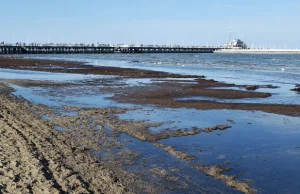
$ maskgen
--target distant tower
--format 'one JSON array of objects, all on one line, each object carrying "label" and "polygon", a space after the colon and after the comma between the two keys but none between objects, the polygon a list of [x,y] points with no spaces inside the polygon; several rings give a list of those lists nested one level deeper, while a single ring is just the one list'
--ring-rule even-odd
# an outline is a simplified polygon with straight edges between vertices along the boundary
[{"label": "distant tower", "polygon": [[231,40],[231,36],[233,31],[232,30],[231,22],[230,20],[229,33],[229,44]]}]

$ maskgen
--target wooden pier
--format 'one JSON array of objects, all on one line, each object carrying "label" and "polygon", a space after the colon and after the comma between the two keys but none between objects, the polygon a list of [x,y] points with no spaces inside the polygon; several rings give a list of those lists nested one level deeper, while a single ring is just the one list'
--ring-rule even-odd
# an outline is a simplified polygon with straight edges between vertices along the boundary
[{"label": "wooden pier", "polygon": [[113,46],[77,45],[0,45],[0,54],[4,55],[21,54],[89,54],[122,53],[214,53],[212,52],[221,48],[209,47],[193,47],[171,46],[117,46]]}]

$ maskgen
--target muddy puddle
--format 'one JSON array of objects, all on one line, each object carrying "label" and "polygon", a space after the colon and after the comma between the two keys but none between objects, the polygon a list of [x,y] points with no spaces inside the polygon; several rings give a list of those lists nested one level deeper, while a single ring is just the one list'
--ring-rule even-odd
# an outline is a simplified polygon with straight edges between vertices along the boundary
[{"label": "muddy puddle", "polygon": [[[9,84],[9,86],[15,89],[14,95],[28,100],[31,102],[44,105],[51,106],[59,107],[63,105],[75,106],[84,107],[95,107],[93,108],[102,107],[113,107],[117,105],[114,101],[107,99],[113,95],[105,93],[101,94],[101,87],[88,87],[84,86],[62,87],[63,88],[57,87],[53,88],[41,87],[23,87],[15,85]],[[126,104],[117,104],[118,106],[129,107],[133,106]]]},{"label": "muddy puddle", "polygon": [[1,79],[18,79],[37,80],[45,80],[59,82],[66,81],[70,81],[88,79],[98,78],[102,78],[105,76],[95,75],[91,75],[93,74],[87,75],[72,74],[58,73],[38,72],[35,71],[21,70],[1,69],[0,68]]}]

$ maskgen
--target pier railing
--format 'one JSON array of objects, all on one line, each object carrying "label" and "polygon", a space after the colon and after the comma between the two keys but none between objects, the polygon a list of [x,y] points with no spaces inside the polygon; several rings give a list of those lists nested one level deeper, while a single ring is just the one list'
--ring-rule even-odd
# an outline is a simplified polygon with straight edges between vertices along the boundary
[{"label": "pier railing", "polygon": [[180,46],[176,45],[172,46],[145,45],[131,45],[127,46],[121,45],[93,45],[75,44],[71,45],[67,44],[28,44],[30,45],[24,44],[17,44],[13,45],[7,44],[0,44],[0,54],[4,55],[11,54],[82,54],[87,53],[85,54],[99,53],[97,54],[106,53],[214,53],[212,52],[221,48],[219,47],[211,47],[189,46],[191,47],[184,46]]}]

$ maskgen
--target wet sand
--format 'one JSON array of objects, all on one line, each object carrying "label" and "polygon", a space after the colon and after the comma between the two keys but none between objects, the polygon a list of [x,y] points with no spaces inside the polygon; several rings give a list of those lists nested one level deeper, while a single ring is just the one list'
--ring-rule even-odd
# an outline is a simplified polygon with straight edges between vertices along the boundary
[{"label": "wet sand", "polygon": [[32,105],[20,102],[18,99],[9,96],[10,89],[0,85],[0,104],[1,108],[0,117],[0,130],[1,134],[0,143],[0,192],[3,193],[125,193],[128,191],[114,173],[109,170],[104,168],[101,161],[97,160],[82,150],[75,147],[74,142],[66,136],[54,130],[48,125],[39,119],[38,115],[32,113]]},{"label": "wet sand", "polygon": [[[206,97],[224,99],[257,99],[270,97],[273,94],[265,92],[258,92],[252,91],[261,88],[275,88],[278,86],[268,85],[237,85],[233,83],[226,83],[205,79],[205,76],[187,75],[174,74],[170,73],[138,69],[97,66],[89,65],[78,62],[43,60],[14,58],[0,58],[0,68],[52,72],[84,74],[107,75],[122,76],[128,78],[143,78],[158,79],[158,81],[146,86],[116,87],[108,87],[103,90],[114,94],[113,99],[120,102],[142,104],[153,104],[159,106],[177,108],[181,107],[203,109],[203,110],[216,109],[249,110],[258,110],[266,112],[291,116],[300,116],[300,105],[265,104],[261,103],[232,103],[218,102],[211,100],[181,100],[180,97]],[[103,79],[96,79],[82,84],[89,85],[103,85]],[[223,87],[233,87],[246,89],[247,91],[230,89],[219,89]],[[176,80],[163,80],[160,82],[160,78],[172,78]],[[192,85],[190,80],[180,80],[183,79],[192,79],[194,80]],[[34,83],[27,83],[28,86],[33,86]]]},{"label": "wet sand", "polygon": [[168,77],[177,78],[195,78],[200,76],[185,76],[178,74],[171,74],[164,72],[153,71],[147,70],[142,70],[129,68],[107,67],[96,66],[88,65],[82,62],[63,61],[43,60],[30,59],[14,58],[0,58],[0,68],[12,69],[27,70],[35,71],[54,72],[61,73],[84,74],[107,75],[114,75],[140,78],[138,77],[145,78],[149,77],[152,78],[164,78]]}]

